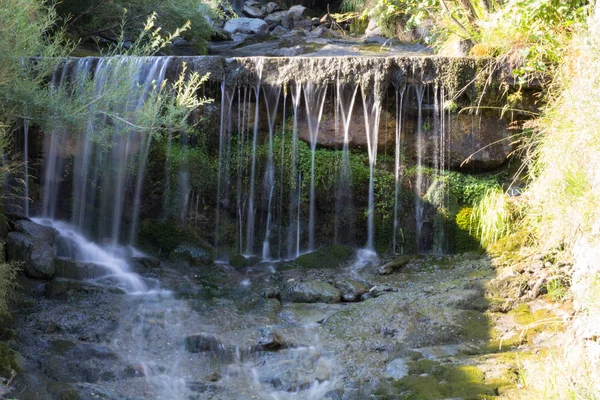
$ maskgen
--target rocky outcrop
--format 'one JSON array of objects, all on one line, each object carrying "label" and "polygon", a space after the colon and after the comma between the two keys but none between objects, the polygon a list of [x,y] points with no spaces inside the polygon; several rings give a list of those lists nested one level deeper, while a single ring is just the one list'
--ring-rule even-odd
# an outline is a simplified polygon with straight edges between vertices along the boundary
[{"label": "rocky outcrop", "polygon": [[281,296],[282,301],[286,302],[305,303],[340,303],[342,295],[340,291],[332,285],[326,282],[318,280],[311,280],[307,281],[295,282],[296,281],[289,282],[285,285],[282,291]]},{"label": "rocky outcrop", "polygon": [[58,232],[54,228],[47,226],[41,225],[28,220],[23,219],[15,222],[14,226],[14,230],[23,234],[28,235],[36,239],[47,243],[53,245],[56,236]]},{"label": "rocky outcrop", "polygon": [[101,265],[88,262],[77,261],[59,256],[55,261],[56,272],[56,276],[69,279],[80,280],[91,279],[98,278],[107,274],[107,268]]},{"label": "rocky outcrop", "polygon": [[225,31],[231,34],[263,34],[267,31],[268,27],[267,23],[261,19],[257,18],[238,18],[227,21],[224,27]]},{"label": "rocky outcrop", "polygon": [[9,261],[23,262],[23,271],[28,277],[36,279],[50,279],[54,276],[56,271],[54,261],[55,254],[51,245],[43,241],[19,232],[9,232],[7,239],[7,253]]}]

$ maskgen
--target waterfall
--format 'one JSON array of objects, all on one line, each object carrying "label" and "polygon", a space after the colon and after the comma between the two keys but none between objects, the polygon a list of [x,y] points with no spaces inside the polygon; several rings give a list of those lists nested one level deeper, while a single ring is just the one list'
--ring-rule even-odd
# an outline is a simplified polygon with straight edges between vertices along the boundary
[{"label": "waterfall", "polygon": [[[274,76],[272,60],[258,57],[244,60],[243,79],[234,74],[229,63],[208,96],[219,98],[220,106],[200,110],[199,117],[215,122],[217,132],[210,132],[213,123],[199,126],[200,135],[161,126],[166,138],[156,138],[146,132],[154,127],[139,128],[131,116],[146,104],[163,84],[166,76],[179,68],[178,57],[113,57],[69,60],[52,75],[53,95],[60,96],[62,87],[74,97],[81,96],[88,107],[85,125],[77,135],[67,135],[67,128],[59,125],[45,137],[43,183],[43,217],[67,220],[81,233],[112,243],[136,244],[141,219],[156,211],[155,218],[179,223],[182,227],[204,228],[203,207],[208,199],[215,208],[211,221],[217,258],[238,254],[258,255],[265,259],[292,259],[325,243],[356,245],[360,238],[368,255],[387,241],[392,252],[403,252],[404,234],[417,243],[416,251],[442,253],[448,249],[447,225],[427,215],[430,201],[425,197],[434,181],[443,181],[448,164],[447,119],[444,107],[445,92],[441,84],[428,83],[414,71],[407,81],[402,74],[395,90],[395,119],[386,108],[387,90],[382,81],[371,76],[361,83],[349,79],[340,72],[327,80],[320,79],[320,60],[300,60],[308,75],[293,79],[283,73]],[[415,162],[415,181],[403,181],[404,149],[414,149]],[[404,187],[411,183],[415,199],[414,210],[403,209]],[[107,87],[124,87],[119,101],[108,98]],[[378,203],[380,197],[389,182],[389,203]],[[149,188],[146,169],[162,171],[151,177],[155,187]],[[392,150],[383,159],[377,155],[379,147]],[[356,219],[364,214],[366,226],[356,228]],[[380,138],[380,125],[394,134]],[[198,166],[209,166],[205,182]],[[154,151],[166,157],[156,166]],[[353,151],[365,148],[368,158]],[[346,61],[340,58],[338,71],[342,71]],[[156,196],[156,206],[150,203],[149,195]],[[415,221],[404,227],[407,215]],[[376,226],[376,219],[390,225]]]},{"label": "waterfall", "polygon": [[376,87],[372,91],[366,90],[364,86],[362,88],[363,107],[365,122],[365,131],[367,139],[369,163],[369,178],[368,201],[368,232],[366,250],[374,251],[374,211],[375,206],[374,189],[375,180],[374,173],[377,157],[377,144],[379,132],[379,128],[381,107],[381,100],[376,92]]},{"label": "waterfall", "polygon": [[423,106],[423,101],[425,90],[425,86],[421,84],[415,84],[413,87],[416,94],[418,110],[417,129],[417,172],[415,190],[415,209],[416,231],[417,249],[420,254],[423,250],[423,236],[422,234],[423,228],[424,206],[422,196],[423,198],[423,155],[424,157],[423,118],[422,112]]},{"label": "waterfall", "polygon": [[281,91],[281,86],[277,85],[271,86],[263,88],[266,106],[268,127],[269,132],[268,141],[268,149],[267,164],[264,177],[264,188],[267,198],[267,217],[265,231],[265,237],[263,243],[262,259],[271,259],[270,241],[272,218],[272,207],[273,195],[275,188],[275,181],[273,137],[275,128],[276,117]]},{"label": "waterfall", "polygon": [[308,246],[309,251],[315,250],[315,216],[316,212],[315,195],[315,156],[320,124],[323,112],[327,90],[327,86],[309,82],[304,87],[304,97],[306,109],[306,115],[309,132],[309,137],[311,153],[311,167],[309,205],[309,216],[308,233],[309,237]]},{"label": "waterfall", "polygon": [[[121,57],[100,59],[94,67],[92,58],[85,58],[69,62],[54,74],[52,85],[58,90],[69,82],[76,96],[89,96],[89,117],[83,133],[75,138],[73,181],[71,221],[82,232],[94,233],[99,237],[109,238],[114,246],[120,241],[126,201],[133,200],[133,212],[127,216],[130,223],[129,241],[134,242],[137,229],[143,191],[143,182],[151,141],[151,136],[135,129],[136,121],[127,121],[113,113],[112,108],[126,116],[143,106],[144,102],[153,91],[162,84],[171,57]],[[57,197],[62,195],[60,182],[64,173],[64,163],[67,147],[67,135],[59,129],[46,137],[46,159],[44,195],[44,215],[53,219],[57,213]],[[101,110],[100,106],[111,95],[106,93],[113,87],[120,87],[124,85],[130,90],[119,99],[120,103],[110,105],[111,109]],[[128,188],[135,181],[133,199],[128,199]],[[109,119],[116,119],[124,124],[111,128]],[[129,170],[133,165],[138,174],[134,181]],[[86,95],[87,83],[91,78],[91,89]],[[103,141],[109,139],[109,150]],[[97,205],[99,218],[95,218]]]},{"label": "waterfall", "polygon": [[300,221],[301,178],[297,167],[298,157],[298,115],[300,104],[301,92],[302,88],[300,83],[291,86],[291,90],[293,113],[293,120],[290,174],[289,212],[288,235],[288,259],[298,258],[300,252],[300,229],[301,231]]},{"label": "waterfall", "polygon": [[259,118],[260,104],[261,82],[264,58],[259,58],[256,63],[256,67],[258,78],[258,82],[254,88],[255,96],[255,101],[254,124],[252,143],[251,166],[250,184],[248,201],[247,218],[246,222],[247,226],[246,233],[246,254],[254,254],[254,245],[255,223],[256,212],[255,205],[255,187],[256,165],[256,151],[259,132]]},{"label": "waterfall", "polygon": [[406,89],[406,85],[403,85],[401,89],[397,90],[395,94],[396,106],[395,147],[394,181],[394,215],[392,243],[392,250],[395,254],[397,251],[397,235],[399,227],[398,214],[400,186],[401,182],[400,177],[402,143],[402,118],[404,95]]},{"label": "waterfall", "polygon": [[339,78],[336,84],[336,111],[341,117],[343,136],[343,147],[339,174],[337,182],[336,197],[336,215],[335,238],[335,243],[352,243],[354,227],[353,193],[352,182],[352,173],[350,163],[349,135],[354,106],[359,86],[357,85],[352,86],[347,84],[340,83]]}]

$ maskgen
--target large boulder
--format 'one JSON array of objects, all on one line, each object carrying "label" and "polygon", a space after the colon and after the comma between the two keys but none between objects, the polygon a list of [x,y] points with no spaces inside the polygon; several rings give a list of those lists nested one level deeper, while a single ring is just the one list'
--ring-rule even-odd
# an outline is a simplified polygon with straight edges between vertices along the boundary
[{"label": "large boulder", "polygon": [[30,277],[36,279],[50,279],[54,277],[55,273],[55,265],[54,261],[55,255],[53,248],[48,243],[19,232],[9,232],[7,239],[7,253],[9,261],[18,261],[23,262],[23,269],[25,274]]},{"label": "large boulder", "polygon": [[56,276],[69,279],[80,280],[99,278],[108,274],[108,271],[106,267],[98,264],[87,262],[78,261],[62,257],[58,257],[55,262],[56,272]]},{"label": "large boulder", "polygon": [[225,31],[231,34],[241,33],[246,34],[263,34],[267,31],[268,27],[267,23],[261,19],[257,18],[235,18],[227,21],[224,27]]},{"label": "large boulder", "polygon": [[262,18],[265,16],[265,12],[259,7],[257,6],[253,6],[246,4],[243,9],[243,14],[248,17],[251,18]]},{"label": "large boulder", "polygon": [[15,222],[14,226],[14,230],[21,233],[28,235],[34,238],[45,242],[51,245],[53,245],[55,237],[57,234],[57,230],[51,227],[38,224],[29,220],[22,219]]},{"label": "large boulder", "polygon": [[287,14],[287,12],[285,11],[278,11],[266,16],[263,20],[270,26],[275,26],[280,25]]},{"label": "large boulder", "polygon": [[79,246],[75,240],[74,241],[71,237],[59,235],[54,238],[54,247],[55,253],[57,257],[63,257],[75,259],[79,259],[81,256],[81,251]]},{"label": "large boulder", "polygon": [[289,282],[283,288],[281,295],[282,300],[287,302],[302,303],[339,303],[341,300],[341,292],[331,284],[318,280],[308,280],[299,282],[295,281]]}]

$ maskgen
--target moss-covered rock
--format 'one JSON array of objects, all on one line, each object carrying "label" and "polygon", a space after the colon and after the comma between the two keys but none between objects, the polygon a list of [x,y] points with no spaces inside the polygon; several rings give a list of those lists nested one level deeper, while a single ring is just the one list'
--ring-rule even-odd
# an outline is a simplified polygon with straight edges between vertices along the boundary
[{"label": "moss-covered rock", "polygon": [[354,256],[354,251],[351,247],[342,245],[327,245],[329,246],[324,246],[313,252],[302,255],[296,259],[296,264],[305,268],[336,268],[350,261]]}]

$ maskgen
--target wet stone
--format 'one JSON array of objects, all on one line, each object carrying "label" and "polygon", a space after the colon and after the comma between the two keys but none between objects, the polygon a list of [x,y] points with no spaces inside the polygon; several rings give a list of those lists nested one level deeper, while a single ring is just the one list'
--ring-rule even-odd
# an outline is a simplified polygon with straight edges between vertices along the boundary
[{"label": "wet stone", "polygon": [[208,351],[214,351],[219,349],[223,347],[221,341],[217,338],[207,333],[201,333],[192,335],[185,338],[185,346],[187,351],[191,353],[196,353]]},{"label": "wet stone", "polygon": [[319,280],[299,281],[288,282],[283,289],[281,295],[282,300],[287,302],[304,303],[339,303],[341,300],[341,292],[331,284]]},{"label": "wet stone", "polygon": [[23,262],[23,269],[26,275],[35,279],[49,279],[53,277],[55,273],[55,265],[54,260],[55,254],[52,246],[45,242],[19,232],[10,232],[8,236],[6,245],[8,258],[11,261],[19,261]]},{"label": "wet stone", "polygon": [[57,232],[54,228],[38,224],[34,222],[27,220],[23,219],[15,222],[15,231],[28,235],[34,238],[42,241],[52,245],[54,242]]}]

